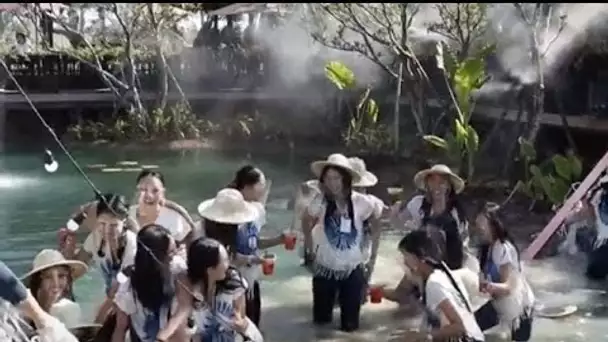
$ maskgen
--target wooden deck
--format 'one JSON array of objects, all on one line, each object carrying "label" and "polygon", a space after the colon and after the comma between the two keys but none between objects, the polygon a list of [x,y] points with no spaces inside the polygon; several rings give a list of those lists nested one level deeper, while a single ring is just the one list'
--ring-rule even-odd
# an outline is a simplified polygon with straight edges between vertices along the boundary
[{"label": "wooden deck", "polygon": [[[608,119],[599,118],[593,115],[586,114],[576,115],[577,116],[570,115],[566,116],[569,128],[602,132],[608,132]],[[498,120],[502,117],[504,110],[499,108],[479,105],[476,108],[474,116],[475,119]],[[541,124],[548,126],[562,126],[562,120],[559,114],[551,113],[543,113],[541,116]],[[518,110],[508,110],[503,120],[514,122],[517,121]]]},{"label": "wooden deck", "polygon": [[[112,104],[116,100],[114,95],[109,89],[101,89],[97,91],[75,92],[41,93],[27,93],[34,104],[42,109],[58,109],[84,105],[93,106],[107,106]],[[307,99],[312,101],[319,100],[320,95],[306,94],[299,92],[285,92],[268,90],[266,91],[261,91],[242,89],[226,89],[224,90],[201,92],[188,92],[184,95],[190,100],[196,100],[203,101],[207,100],[230,101],[255,100],[276,100],[299,99]],[[18,91],[12,91],[0,90],[0,103],[6,109],[15,109],[28,108],[29,106],[25,98]],[[149,92],[145,91],[139,94],[143,101],[151,101],[157,98],[158,95],[154,92]],[[169,100],[177,100],[181,99],[182,95],[176,92],[171,92],[167,95]]]}]

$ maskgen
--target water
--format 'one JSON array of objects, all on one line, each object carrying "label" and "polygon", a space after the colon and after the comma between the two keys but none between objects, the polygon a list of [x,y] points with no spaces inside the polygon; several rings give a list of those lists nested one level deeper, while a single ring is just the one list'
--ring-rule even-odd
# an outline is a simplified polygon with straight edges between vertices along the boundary
[{"label": "water", "polygon": [[[65,224],[68,216],[82,203],[92,199],[93,193],[64,157],[57,155],[60,165],[59,171],[48,175],[43,169],[42,151],[35,154],[6,154],[0,157],[0,218],[4,224],[0,225],[0,259],[6,262],[18,274],[24,274],[30,266],[34,255],[43,248],[56,248],[56,230]],[[262,329],[268,341],[386,341],[400,327],[415,326],[418,322],[395,317],[395,307],[388,303],[364,306],[362,316],[362,331],[354,335],[343,334],[332,329],[316,330],[311,328],[311,283],[309,274],[299,264],[297,254],[278,247],[273,250],[278,257],[275,275],[264,279],[262,284],[263,308]],[[599,286],[586,284],[581,275],[581,261],[556,259],[528,265],[527,269],[540,301],[548,305],[574,304],[582,308],[577,314],[562,320],[536,319],[533,341],[608,341],[605,329],[608,313],[607,295],[588,290]],[[252,157],[245,155],[227,155],[209,151],[167,152],[129,152],[117,150],[89,149],[75,152],[75,157],[82,165],[105,164],[109,166],[124,160],[135,160],[142,164],[158,164],[166,177],[169,198],[183,205],[194,214],[197,203],[214,195],[218,189],[229,182],[233,171]],[[272,190],[268,205],[269,235],[287,228],[292,219],[292,213],[287,208],[287,203],[293,194],[297,183],[308,178],[308,158],[296,158],[287,154],[270,156],[256,155],[250,160],[262,168],[273,182]],[[396,247],[398,236],[386,234],[383,240],[373,281],[396,283],[402,274]],[[88,170],[88,174],[102,192],[115,191],[130,196],[135,186],[136,172],[102,173],[98,170]],[[101,280],[96,270],[92,270],[75,284],[75,291],[78,300],[90,315],[103,298]]]}]

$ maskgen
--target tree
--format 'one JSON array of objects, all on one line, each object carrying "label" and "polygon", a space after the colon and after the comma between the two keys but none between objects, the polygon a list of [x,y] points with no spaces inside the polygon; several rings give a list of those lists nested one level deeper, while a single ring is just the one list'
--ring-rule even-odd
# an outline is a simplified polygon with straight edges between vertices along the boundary
[{"label": "tree", "polygon": [[[534,3],[530,4],[518,3],[513,3],[516,13],[526,29],[527,37],[522,37],[528,41],[530,64],[534,67],[536,79],[530,85],[530,90],[531,104],[527,111],[527,119],[523,134],[528,142],[534,144],[540,127],[540,116],[543,112],[544,108],[544,89],[545,87],[544,76],[545,71],[543,65],[545,58],[553,43],[558,39],[559,35],[565,27],[565,15],[555,15],[554,10],[558,4],[550,3]],[[557,20],[557,30],[553,31],[550,29],[555,27],[555,20]],[[554,31],[554,35],[549,33]]]},{"label": "tree", "polygon": [[456,57],[461,61],[470,56],[477,50],[484,47],[490,43],[487,39],[487,33],[489,24],[487,16],[487,4],[477,3],[438,3],[433,6],[437,11],[440,21],[429,23],[429,30],[439,34],[447,40],[451,50],[455,52]]},{"label": "tree", "polygon": [[331,4],[309,4],[308,18],[307,22],[310,26],[312,37],[318,42],[330,48],[357,53],[372,61],[389,75],[396,80],[403,80],[417,130],[419,135],[424,135],[426,130],[423,122],[425,102],[423,84],[429,79],[413,52],[412,43],[408,37],[408,32],[412,25],[414,19],[420,8],[418,4],[408,3],[372,3],[368,4],[344,3],[333,3]]}]

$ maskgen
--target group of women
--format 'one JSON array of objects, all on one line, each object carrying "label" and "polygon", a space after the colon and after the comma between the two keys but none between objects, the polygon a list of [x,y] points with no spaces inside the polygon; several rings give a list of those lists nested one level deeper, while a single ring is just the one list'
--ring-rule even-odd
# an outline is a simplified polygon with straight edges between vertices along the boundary
[{"label": "group of women", "polygon": [[[16,305],[32,302],[39,306],[35,314],[25,313],[33,330],[44,328],[44,321],[58,320],[80,340],[149,342],[164,341],[264,341],[259,329],[261,323],[260,264],[265,261],[260,251],[284,243],[285,233],[263,238],[261,229],[266,222],[265,205],[271,183],[258,168],[248,165],[238,170],[232,182],[214,197],[199,204],[198,211],[201,221],[195,223],[186,210],[165,198],[165,181],[159,172],[143,171],[137,179],[136,204],[130,206],[125,197],[115,194],[105,194],[83,207],[74,216],[88,237],[80,244],[75,233],[62,230],[58,250],[45,249],[35,257],[32,268],[21,280],[29,292],[12,276],[5,276],[0,268],[0,282],[10,278],[17,295],[9,294],[0,283],[0,296]],[[313,162],[310,167],[317,180],[305,182],[300,189],[305,193],[296,204],[297,225],[302,234],[304,261],[312,273],[312,318],[315,325],[330,325],[336,303],[340,309],[340,329],[349,332],[359,329],[361,309],[370,286],[379,287],[370,283],[380,243],[381,217],[389,218],[393,226],[408,232],[398,245],[408,272],[394,289],[384,288],[385,298],[406,305],[424,308],[427,318],[425,327],[404,337],[408,341],[484,341],[484,331],[496,326],[508,326],[513,342],[530,340],[534,297],[524,277],[517,248],[499,217],[498,208],[489,204],[480,209],[472,229],[458,197],[465,183],[445,165],[436,165],[417,174],[413,181],[421,193],[406,204],[398,202],[390,207],[365,190],[378,182],[361,159],[332,153],[327,159]],[[80,322],[81,314],[72,292],[72,285],[93,264],[97,265],[104,280],[105,297],[92,324]],[[478,257],[472,255],[468,236],[477,236],[482,242]],[[473,305],[471,298],[485,295],[489,299],[483,306]]]}]

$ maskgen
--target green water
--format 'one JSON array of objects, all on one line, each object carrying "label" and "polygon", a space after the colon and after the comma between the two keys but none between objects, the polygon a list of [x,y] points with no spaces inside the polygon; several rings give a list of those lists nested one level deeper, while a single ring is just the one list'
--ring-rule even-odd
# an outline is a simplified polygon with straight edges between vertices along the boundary
[{"label": "green water", "polygon": [[[34,153],[4,154],[0,156],[0,256],[18,275],[27,271],[35,254],[43,248],[56,248],[56,230],[64,225],[69,215],[82,203],[92,199],[93,193],[63,155],[55,152],[61,168],[54,174],[45,173],[42,166],[42,152]],[[234,171],[244,163],[251,162],[262,168],[273,183],[268,205],[268,226],[264,231],[270,235],[289,226],[293,213],[287,209],[287,202],[293,195],[296,184],[310,177],[308,170],[309,158],[287,154],[267,155],[226,154],[204,150],[177,152],[130,151],[91,149],[73,152],[80,165],[101,164],[112,165],[121,160],[134,160],[142,164],[157,164],[166,177],[167,197],[187,207],[194,215],[196,206],[199,202],[212,196],[230,180]],[[305,341],[322,340],[345,341],[375,341],[386,340],[395,326],[416,325],[416,321],[393,318],[394,308],[391,304],[365,305],[362,316],[362,331],[355,336],[342,334],[332,331],[311,329],[311,309],[310,276],[300,265],[297,254],[276,247],[278,262],[275,275],[262,280],[263,310],[262,328],[268,341]],[[580,264],[565,266],[556,260],[529,265],[531,281],[539,292],[539,298],[546,303],[573,303],[587,309],[563,321],[536,319],[533,341],[608,341],[605,331],[606,296],[591,294],[582,290],[587,286],[580,275]],[[383,240],[373,282],[396,282],[402,273],[395,247],[398,236],[386,236]],[[134,193],[136,172],[103,173],[98,170],[86,170],[90,177],[102,192],[119,192],[128,196]],[[92,270],[75,284],[76,297],[90,316],[103,297],[101,280],[96,269]],[[565,290],[559,293],[542,291],[557,287]]]}]

